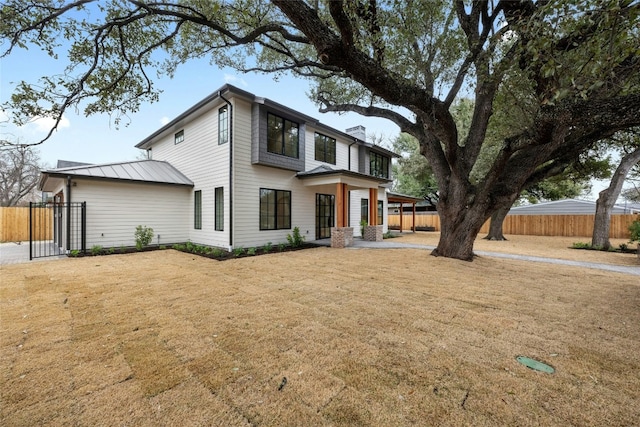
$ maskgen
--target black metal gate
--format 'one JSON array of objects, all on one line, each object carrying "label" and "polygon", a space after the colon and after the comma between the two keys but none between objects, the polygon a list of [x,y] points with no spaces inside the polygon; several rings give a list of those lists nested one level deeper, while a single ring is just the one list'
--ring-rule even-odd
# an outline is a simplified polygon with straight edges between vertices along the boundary
[{"label": "black metal gate", "polygon": [[86,202],[55,202],[30,203],[29,224],[30,259],[69,254],[75,251],[86,253]]}]

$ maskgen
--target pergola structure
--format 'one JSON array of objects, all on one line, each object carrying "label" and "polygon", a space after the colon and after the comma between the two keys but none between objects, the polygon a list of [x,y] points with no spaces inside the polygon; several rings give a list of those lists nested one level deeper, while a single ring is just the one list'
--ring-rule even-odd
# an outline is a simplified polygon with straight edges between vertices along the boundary
[{"label": "pergola structure", "polygon": [[389,203],[400,203],[400,232],[404,231],[403,230],[403,204],[412,204],[412,231],[415,232],[416,214],[416,203],[422,201],[423,199],[418,198],[406,195],[396,193],[388,192],[387,195],[387,199]]}]

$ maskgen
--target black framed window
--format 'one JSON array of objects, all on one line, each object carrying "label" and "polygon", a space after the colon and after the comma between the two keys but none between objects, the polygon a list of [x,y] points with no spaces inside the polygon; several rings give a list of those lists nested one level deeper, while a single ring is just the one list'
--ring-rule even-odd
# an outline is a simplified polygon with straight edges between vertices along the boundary
[{"label": "black framed window", "polygon": [[383,220],[384,216],[383,213],[384,203],[382,200],[378,200],[377,203],[377,225],[383,225]]},{"label": "black framed window", "polygon": [[389,157],[380,154],[375,152],[370,152],[370,175],[389,179]]},{"label": "black framed window", "polygon": [[368,225],[369,219],[369,215],[368,209],[369,211],[368,199],[362,198],[361,201],[361,221],[365,221]]},{"label": "black framed window", "polygon": [[223,187],[216,187],[215,190],[215,202],[214,200],[215,208],[215,231],[223,231],[224,223],[224,191]]},{"label": "black framed window", "polygon": [[229,106],[225,105],[219,109],[218,114],[218,145],[223,144],[229,142],[229,129],[228,114]]},{"label": "black framed window", "polygon": [[202,229],[202,190],[198,190],[194,192],[194,229]]},{"label": "black framed window", "polygon": [[182,130],[174,134],[174,144],[178,144],[183,142],[184,140],[184,130]]},{"label": "black framed window", "polygon": [[299,142],[299,124],[270,113],[269,113],[267,115],[267,151],[276,154],[284,155],[289,157],[298,158],[299,154],[298,146]]},{"label": "black framed window", "polygon": [[336,164],[336,141],[335,139],[319,133],[315,133],[315,160],[333,164]]},{"label": "black framed window", "polygon": [[291,229],[291,191],[260,188],[260,230]]}]

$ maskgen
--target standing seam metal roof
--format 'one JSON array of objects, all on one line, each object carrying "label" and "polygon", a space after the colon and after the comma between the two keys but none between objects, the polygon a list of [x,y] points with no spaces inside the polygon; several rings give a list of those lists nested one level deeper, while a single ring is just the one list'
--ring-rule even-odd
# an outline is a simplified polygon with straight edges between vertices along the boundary
[{"label": "standing seam metal roof", "polygon": [[43,171],[43,174],[54,176],[64,176],[87,177],[105,179],[168,184],[194,186],[193,182],[170,164],[164,161],[146,160],[97,165],[80,166],[65,168],[60,168]]}]

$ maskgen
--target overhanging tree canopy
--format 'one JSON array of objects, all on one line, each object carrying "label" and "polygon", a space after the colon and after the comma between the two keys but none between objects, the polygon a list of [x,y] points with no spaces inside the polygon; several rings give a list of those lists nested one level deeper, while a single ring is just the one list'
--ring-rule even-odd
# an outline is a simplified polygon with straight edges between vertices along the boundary
[{"label": "overhanging tree canopy", "polygon": [[[151,69],[172,75],[181,63],[195,57],[209,57],[213,63],[246,71],[289,72],[314,81],[312,95],[323,111],[349,111],[389,119],[418,140],[438,182],[442,234],[434,254],[471,260],[474,240],[484,221],[497,209],[511,204],[523,188],[554,174],[598,140],[640,123],[639,2],[629,0],[447,1],[385,0],[340,1],[266,0],[153,2],[130,0],[64,2],[11,0],[2,3],[0,26],[7,56],[15,47],[35,44],[54,54],[59,42],[70,41],[68,74],[44,78],[38,85],[22,83],[7,106],[18,123],[39,115],[59,118],[67,108],[82,107],[87,114],[99,112],[122,113],[138,110],[143,102],[157,100],[158,92],[153,85]],[[502,82],[515,73],[524,76],[536,99],[524,129],[504,139],[486,175],[476,183],[469,178],[484,143],[495,97]],[[473,92],[475,101],[468,134],[462,139],[451,113],[452,103],[463,93]]]}]

